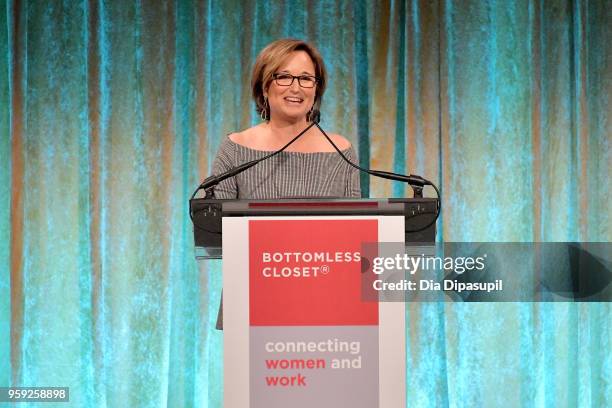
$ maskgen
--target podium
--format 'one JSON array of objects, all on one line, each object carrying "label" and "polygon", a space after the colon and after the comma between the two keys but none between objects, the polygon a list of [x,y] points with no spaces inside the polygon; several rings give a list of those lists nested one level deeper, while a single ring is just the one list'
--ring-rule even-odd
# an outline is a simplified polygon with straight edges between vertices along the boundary
[{"label": "podium", "polygon": [[385,302],[363,296],[368,283],[372,263],[362,256],[367,246],[370,255],[381,243],[434,242],[437,201],[433,199],[311,199],[259,200],[217,200],[195,199],[190,202],[197,258],[203,259],[223,257],[224,366],[224,404],[225,408],[330,407],[405,408],[406,383],[405,326],[405,304],[401,302]]}]

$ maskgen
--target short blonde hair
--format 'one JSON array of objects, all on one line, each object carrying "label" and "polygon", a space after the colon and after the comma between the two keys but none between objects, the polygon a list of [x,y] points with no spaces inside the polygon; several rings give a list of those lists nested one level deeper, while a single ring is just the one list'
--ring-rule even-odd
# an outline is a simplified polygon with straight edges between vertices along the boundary
[{"label": "short blonde hair", "polygon": [[312,111],[310,115],[310,120],[318,121],[320,114],[320,109],[322,98],[326,85],[326,72],[322,58],[318,50],[312,45],[304,41],[293,39],[281,39],[273,42],[266,46],[259,54],[255,62],[252,73],[251,81],[252,95],[255,102],[257,113],[263,116],[261,112],[265,112],[265,119],[269,121],[269,108],[266,104],[264,93],[268,88],[273,80],[273,76],[291,53],[295,51],[304,51],[310,56],[315,68],[315,75],[318,79],[315,91],[315,100]]}]

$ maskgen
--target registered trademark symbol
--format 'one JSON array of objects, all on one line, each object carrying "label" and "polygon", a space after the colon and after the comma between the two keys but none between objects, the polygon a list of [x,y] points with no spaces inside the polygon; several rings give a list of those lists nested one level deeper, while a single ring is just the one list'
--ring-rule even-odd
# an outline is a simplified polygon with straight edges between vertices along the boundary
[{"label": "registered trademark symbol", "polygon": [[323,265],[321,268],[321,273],[323,274],[327,274],[329,273],[329,269],[328,265]]}]

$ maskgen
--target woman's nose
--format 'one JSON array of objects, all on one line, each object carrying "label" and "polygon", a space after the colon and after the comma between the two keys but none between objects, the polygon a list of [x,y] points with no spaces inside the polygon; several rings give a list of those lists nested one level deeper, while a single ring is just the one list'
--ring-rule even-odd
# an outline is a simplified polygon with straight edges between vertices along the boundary
[{"label": "woman's nose", "polygon": [[300,87],[298,78],[294,78],[294,79],[290,87],[291,90],[294,91],[299,91],[299,89]]}]

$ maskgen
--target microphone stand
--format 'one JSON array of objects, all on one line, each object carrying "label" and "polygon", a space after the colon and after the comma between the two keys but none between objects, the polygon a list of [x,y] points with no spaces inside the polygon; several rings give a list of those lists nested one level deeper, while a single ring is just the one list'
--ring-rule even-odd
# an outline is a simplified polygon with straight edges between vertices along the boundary
[{"label": "microphone stand", "polygon": [[[440,214],[441,207],[440,202],[440,192],[436,185],[430,181],[418,175],[406,175],[390,172],[363,168],[349,160],[336,145],[315,120],[280,149],[261,158],[244,163],[229,170],[217,176],[214,175],[207,178],[201,183],[191,196],[192,201],[200,190],[205,190],[205,199],[214,199],[214,187],[227,178],[233,177],[241,173],[254,166],[260,162],[268,159],[282,152],[315,125],[346,163],[360,171],[374,176],[391,180],[404,182],[409,184],[413,190],[415,198],[423,198],[423,190],[424,186],[429,185],[433,187],[437,195],[437,209],[435,218],[427,225],[417,231],[425,229],[436,222]],[[190,217],[193,218],[190,210]]]},{"label": "microphone stand", "polygon": [[417,175],[405,175],[384,171],[367,169],[355,164],[349,160],[335,144],[323,129],[316,123],[317,128],[318,128],[328,141],[335,149],[340,156],[350,165],[358,170],[374,176],[395,181],[407,182],[412,187],[414,194],[414,198],[423,198],[423,189],[425,185],[431,185],[438,193],[439,198],[439,192],[436,186],[432,182]]}]

